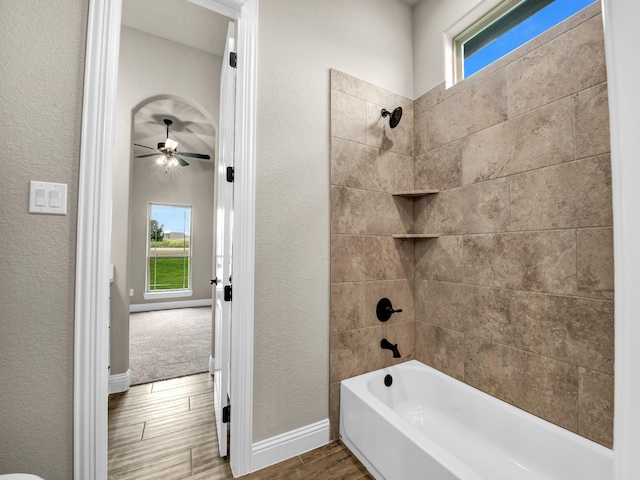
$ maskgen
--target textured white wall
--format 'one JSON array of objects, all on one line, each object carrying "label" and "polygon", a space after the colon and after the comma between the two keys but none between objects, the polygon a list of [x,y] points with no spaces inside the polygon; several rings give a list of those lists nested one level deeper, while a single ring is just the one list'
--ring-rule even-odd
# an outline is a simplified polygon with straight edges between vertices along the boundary
[{"label": "textured white wall", "polygon": [[[0,474],[27,471],[50,480],[69,480],[72,476],[74,304],[75,252],[78,175],[86,29],[88,1],[68,0],[45,2],[30,0],[3,0],[0,4],[0,153],[0,229],[2,240],[0,258]],[[28,214],[29,180],[68,183],[68,214],[64,216]]]},{"label": "textured white wall", "polygon": [[477,8],[478,14],[477,19],[484,12],[488,11],[501,0],[423,0],[413,9],[413,67],[414,89],[412,98],[418,98],[445,80],[447,64],[450,60],[446,47],[445,32],[453,26],[475,8]]},{"label": "textured white wall", "polygon": [[259,34],[256,233],[254,403],[254,442],[328,418],[329,342],[329,316],[330,68],[334,68],[405,96],[412,97],[412,60],[411,9],[400,1],[378,0],[261,0]]},{"label": "textured white wall", "polygon": [[637,79],[640,75],[640,66],[637,61],[628,61],[636,56],[637,20],[640,16],[640,4],[636,2],[621,2],[613,0],[603,0],[604,24],[611,125],[611,137],[614,226],[615,275],[616,289],[615,307],[616,315],[616,375],[614,432],[615,480],[640,479],[640,413],[638,406],[640,399],[640,384],[638,380],[640,373],[640,324],[637,319],[640,308],[640,299],[637,294],[640,283],[640,256],[637,247],[640,237],[640,218],[637,214],[637,208],[640,203],[640,192],[637,187],[640,177],[640,165],[637,160],[640,147],[640,138],[638,134],[638,112],[640,108],[640,99],[638,95]]},{"label": "textured white wall", "polygon": [[[131,281],[127,246],[131,243],[129,207],[130,203],[132,114],[135,107],[145,100],[155,96],[170,95],[187,99],[210,117],[216,130],[219,113],[219,83],[222,58],[208,53],[126,27],[122,27],[118,85],[118,95],[116,115],[116,133],[114,154],[112,246],[112,262],[115,266],[115,281],[111,287],[111,374],[125,373],[128,369],[129,345],[129,290]],[[170,69],[167,68],[166,58],[171,58]]]}]

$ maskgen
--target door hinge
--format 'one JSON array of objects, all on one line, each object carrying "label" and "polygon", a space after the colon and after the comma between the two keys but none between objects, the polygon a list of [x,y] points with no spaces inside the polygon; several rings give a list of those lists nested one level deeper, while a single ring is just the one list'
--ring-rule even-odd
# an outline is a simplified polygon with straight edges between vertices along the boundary
[{"label": "door hinge", "polygon": [[230,52],[230,66],[234,68],[237,68],[237,53],[235,52]]},{"label": "door hinge", "polygon": [[226,405],[228,406],[223,407],[222,414],[222,419],[223,423],[230,423],[230,405]]},{"label": "door hinge", "polygon": [[232,183],[234,182],[235,172],[235,171],[234,167],[227,167],[226,174],[226,178],[227,182]]},{"label": "door hinge", "polygon": [[232,286],[230,285],[228,285],[224,287],[224,301],[232,301]]}]

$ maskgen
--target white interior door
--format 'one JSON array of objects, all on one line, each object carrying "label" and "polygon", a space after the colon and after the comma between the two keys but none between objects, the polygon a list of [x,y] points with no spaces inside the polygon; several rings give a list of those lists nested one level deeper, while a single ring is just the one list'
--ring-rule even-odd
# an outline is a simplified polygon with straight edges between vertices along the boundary
[{"label": "white interior door", "polygon": [[220,456],[227,456],[228,449],[227,442],[228,424],[223,419],[229,400],[230,368],[230,351],[232,295],[231,289],[232,271],[233,183],[229,177],[233,173],[235,133],[235,90],[236,70],[231,65],[231,56],[234,51],[235,31],[235,24],[230,21],[228,30],[220,83],[221,92],[220,101],[219,145],[217,190],[216,251],[216,279],[214,344],[215,358],[214,404]]}]

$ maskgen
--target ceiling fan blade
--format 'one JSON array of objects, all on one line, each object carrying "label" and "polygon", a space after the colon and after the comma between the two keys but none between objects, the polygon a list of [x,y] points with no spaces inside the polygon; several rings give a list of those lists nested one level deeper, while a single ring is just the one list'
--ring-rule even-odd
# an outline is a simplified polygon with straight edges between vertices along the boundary
[{"label": "ceiling fan blade", "polygon": [[139,144],[136,144],[134,143],[135,146],[141,147],[149,149],[156,151],[158,151],[154,148],[143,145]]},{"label": "ceiling fan blade", "polygon": [[209,160],[211,158],[210,156],[205,154],[191,153],[183,152],[179,152],[180,155],[185,157],[201,159]]},{"label": "ceiling fan blade", "polygon": [[151,154],[139,155],[134,158],[141,158],[152,157],[160,155],[159,151],[158,153]]},{"label": "ceiling fan blade", "polygon": [[180,156],[176,155],[175,157],[180,165],[181,166],[189,166],[189,162],[188,164],[184,159],[180,158]]}]

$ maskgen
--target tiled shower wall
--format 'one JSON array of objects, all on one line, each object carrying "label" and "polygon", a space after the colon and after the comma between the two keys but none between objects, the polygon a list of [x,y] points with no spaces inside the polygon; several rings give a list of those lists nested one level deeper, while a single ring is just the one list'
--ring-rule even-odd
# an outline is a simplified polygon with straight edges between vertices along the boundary
[{"label": "tiled shower wall", "polygon": [[439,239],[415,242],[416,273],[416,358],[477,388],[601,444],[612,446],[614,349],[612,213],[608,108],[602,19],[595,5],[560,25],[513,55],[454,89],[436,88],[416,101],[416,134],[415,187],[431,186],[442,190],[438,195],[416,201],[416,231],[441,234]]},{"label": "tiled shower wall", "polygon": [[[481,72],[447,90],[443,84],[412,102],[338,72],[332,71],[331,248],[331,380],[330,416],[333,436],[337,436],[340,380],[391,364],[390,352],[379,350],[379,340],[384,336],[398,345],[405,361],[415,348],[415,358],[492,395],[604,445],[611,446],[613,433],[613,267],[611,191],[607,93],[602,21],[598,4],[584,10]],[[375,303],[384,295],[403,311],[384,326],[375,317]],[[398,129],[390,130],[379,114],[381,105],[390,110],[399,104],[406,110]],[[441,193],[414,201],[390,196],[389,192],[437,187]],[[393,240],[391,233],[439,233],[438,240]]]},{"label": "tiled shower wall", "polygon": [[[344,379],[413,358],[414,340],[414,242],[393,239],[391,234],[408,232],[413,227],[413,204],[411,200],[392,197],[391,192],[412,190],[414,181],[413,133],[413,101],[336,71],[331,70],[331,275],[330,402],[331,436],[337,438],[339,405],[339,382]],[[384,324],[378,321],[375,314],[377,301],[383,297],[390,298],[395,309],[403,309]],[[400,125],[392,130],[381,116],[382,107],[391,110],[402,105],[404,112]],[[379,348],[382,337],[397,345],[403,358],[393,360],[391,351]]]}]

